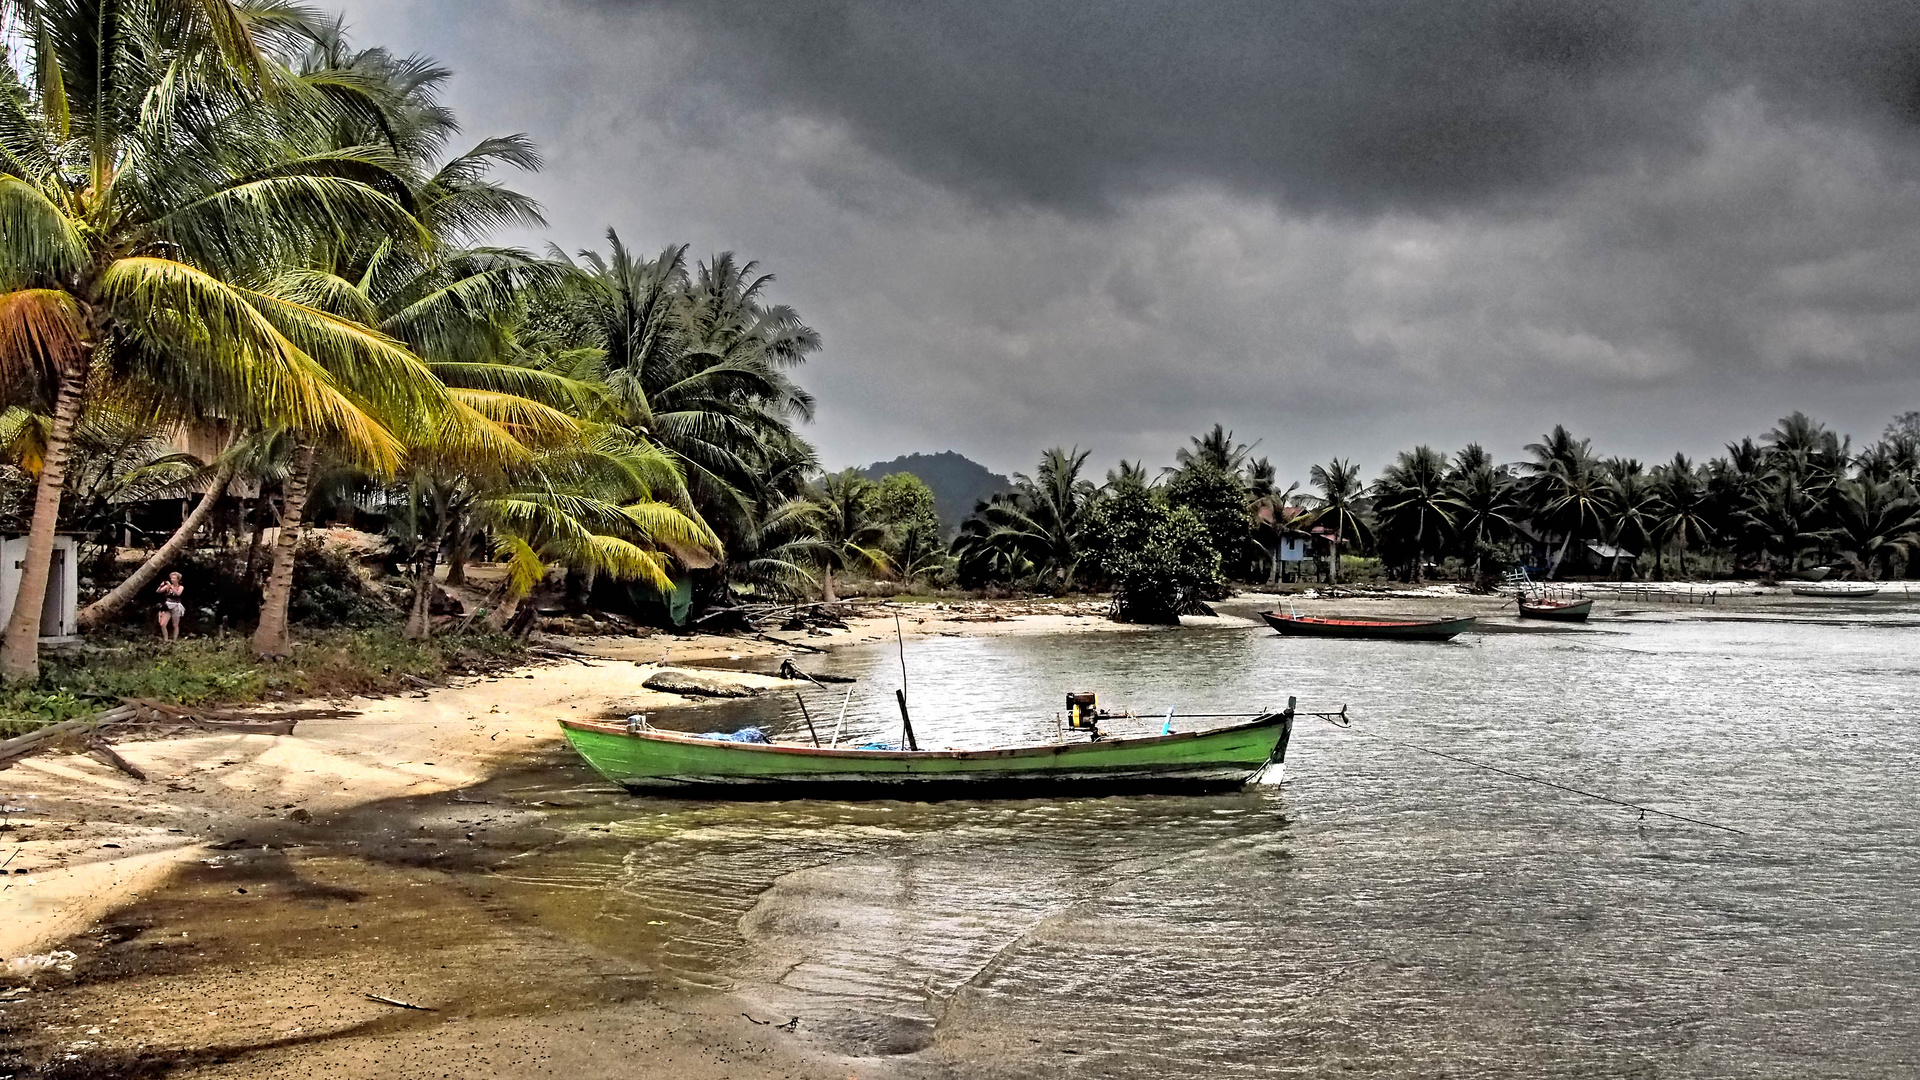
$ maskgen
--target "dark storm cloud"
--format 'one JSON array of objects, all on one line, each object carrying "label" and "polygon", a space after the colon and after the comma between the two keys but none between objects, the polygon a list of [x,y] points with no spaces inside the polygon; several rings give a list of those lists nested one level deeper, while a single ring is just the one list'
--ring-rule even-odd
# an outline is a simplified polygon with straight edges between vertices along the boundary
[{"label": "dark storm cloud", "polygon": [[702,48],[695,74],[774,111],[809,113],[849,125],[869,144],[924,177],[988,198],[1013,197],[1071,211],[1110,206],[1117,199],[1198,179],[1310,209],[1446,208],[1553,189],[1600,173],[1665,165],[1698,150],[1705,106],[1719,95],[1750,88],[1783,117],[1854,123],[1896,133],[1920,116],[1920,3],[1894,2],[1471,0],[1128,0],[1116,3],[1043,3],[1032,0],[828,0],[597,0],[596,7],[665,13]]},{"label": "dark storm cloud", "polygon": [[758,259],[827,343],[801,374],[822,404],[810,433],[831,465],[954,448],[1003,470],[1028,468],[1045,445],[1093,446],[1102,466],[1121,456],[1163,463],[1188,436],[1221,420],[1301,479],[1309,462],[1349,455],[1370,472],[1419,440],[1452,447],[1476,438],[1507,459],[1561,421],[1613,454],[1703,453],[1801,407],[1863,437],[1920,403],[1920,3],[1549,3],[1083,3],[601,0],[343,0],[366,39],[435,55],[461,72],[452,92],[472,134],[527,130],[550,156],[545,172],[517,180],[547,205],[553,229],[517,242],[594,246],[609,223],[641,250],[671,242]]}]

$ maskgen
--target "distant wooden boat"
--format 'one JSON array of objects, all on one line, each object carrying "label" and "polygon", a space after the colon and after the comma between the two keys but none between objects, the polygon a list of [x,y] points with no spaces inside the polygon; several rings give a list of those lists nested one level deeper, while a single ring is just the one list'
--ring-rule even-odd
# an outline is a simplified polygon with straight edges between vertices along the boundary
[{"label": "distant wooden boat", "polygon": [[1858,599],[1872,597],[1880,591],[1880,587],[1871,583],[1849,582],[1837,582],[1826,584],[1810,584],[1793,586],[1791,590],[1794,595],[1812,598],[1845,599]]},{"label": "distant wooden boat", "polygon": [[1241,787],[1268,765],[1283,763],[1295,716],[1291,699],[1287,708],[1234,726],[1140,737],[976,750],[917,750],[826,748],[803,744],[730,742],[616,722],[560,720],[566,738],[596,772],[634,792],[710,796],[906,798],[951,797],[1042,797],[1066,793],[1213,790]]},{"label": "distant wooden boat", "polygon": [[1822,582],[1833,572],[1834,566],[1818,566],[1790,572],[1783,576],[1790,580],[1808,582]]},{"label": "distant wooden boat", "polygon": [[1302,616],[1277,612],[1262,612],[1264,620],[1283,636],[1304,636],[1337,638],[1445,641],[1471,629],[1477,620],[1473,616],[1419,620],[1372,619],[1339,619]]},{"label": "distant wooden boat", "polygon": [[1519,615],[1524,618],[1574,622],[1583,622],[1589,617],[1593,604],[1592,598],[1570,599],[1520,596],[1518,600]]}]

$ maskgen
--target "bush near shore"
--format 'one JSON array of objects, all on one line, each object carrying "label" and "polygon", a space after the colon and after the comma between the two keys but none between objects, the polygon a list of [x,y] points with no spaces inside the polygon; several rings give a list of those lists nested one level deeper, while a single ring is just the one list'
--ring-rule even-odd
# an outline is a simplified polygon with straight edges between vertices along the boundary
[{"label": "bush near shore", "polygon": [[245,637],[187,638],[171,644],[152,639],[67,650],[48,650],[38,682],[0,691],[0,734],[16,734],[50,723],[83,717],[118,703],[121,698],[146,698],[184,705],[224,706],[309,697],[390,693],[408,688],[408,678],[433,680],[449,674],[496,667],[520,657],[522,645],[511,637],[490,633],[473,633],[421,641],[407,639],[398,626],[303,631],[288,659],[276,662],[256,659]]}]

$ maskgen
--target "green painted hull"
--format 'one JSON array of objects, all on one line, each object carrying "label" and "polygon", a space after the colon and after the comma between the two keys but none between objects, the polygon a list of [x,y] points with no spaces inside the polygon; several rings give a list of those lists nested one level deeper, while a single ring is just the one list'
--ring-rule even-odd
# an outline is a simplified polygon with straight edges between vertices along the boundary
[{"label": "green painted hull", "polygon": [[1061,793],[1221,789],[1242,786],[1268,764],[1282,764],[1294,717],[1290,710],[1231,727],[1142,738],[971,751],[875,751],[819,748],[788,744],[744,744],[655,731],[630,732],[618,723],[560,721],[566,738],[590,765],[608,779],[636,792],[733,797],[1037,797]]}]

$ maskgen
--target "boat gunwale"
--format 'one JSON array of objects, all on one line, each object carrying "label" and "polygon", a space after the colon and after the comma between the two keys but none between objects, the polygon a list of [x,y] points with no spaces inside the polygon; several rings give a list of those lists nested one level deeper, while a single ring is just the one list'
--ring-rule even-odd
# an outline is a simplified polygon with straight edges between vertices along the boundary
[{"label": "boat gunwale", "polygon": [[1050,743],[972,750],[879,750],[847,749],[776,743],[742,743],[704,738],[694,734],[653,729],[630,731],[624,722],[560,718],[561,727],[603,735],[720,749],[833,758],[862,761],[889,760],[986,760],[1027,756],[1034,757],[1176,743],[1180,741],[1260,730],[1287,722],[1289,710],[1262,713],[1250,722],[1214,728],[1130,738],[1110,738],[1082,743]]}]

